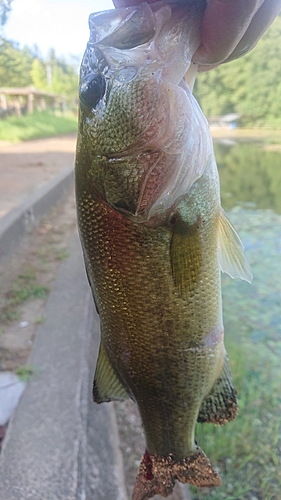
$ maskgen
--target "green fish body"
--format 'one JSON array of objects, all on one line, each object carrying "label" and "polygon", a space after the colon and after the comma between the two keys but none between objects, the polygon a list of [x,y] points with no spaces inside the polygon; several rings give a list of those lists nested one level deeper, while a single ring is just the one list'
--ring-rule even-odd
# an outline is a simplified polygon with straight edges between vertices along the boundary
[{"label": "green fish body", "polygon": [[222,424],[234,419],[238,410],[223,340],[220,272],[224,270],[234,277],[250,280],[251,275],[240,240],[221,208],[218,175],[207,123],[183,78],[190,65],[191,58],[198,45],[202,6],[195,9],[157,4],[153,9],[145,3],[140,7],[95,14],[90,17],[91,37],[81,67],[79,129],[76,160],[76,191],[79,228],[87,272],[101,324],[101,341],[93,388],[94,400],[98,403],[130,397],[138,404],[148,448],[142,458],[132,500],[144,500],[158,494],[167,497],[171,492],[176,479],[199,486],[217,486],[221,479],[193,438],[196,421]]}]

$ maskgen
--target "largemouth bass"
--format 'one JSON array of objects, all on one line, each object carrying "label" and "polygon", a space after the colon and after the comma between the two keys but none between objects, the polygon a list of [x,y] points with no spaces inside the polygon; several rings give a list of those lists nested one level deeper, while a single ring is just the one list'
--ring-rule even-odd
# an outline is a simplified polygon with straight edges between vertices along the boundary
[{"label": "largemouth bass", "polygon": [[[221,479],[204,453],[194,441],[196,421],[223,424],[235,418],[237,411],[236,393],[232,383],[223,337],[220,272],[224,271],[233,276],[251,281],[251,272],[245,257],[242,243],[220,205],[219,180],[208,124],[190,90],[196,69],[190,62],[200,40],[200,24],[205,2],[193,2],[166,6],[165,2],[92,14],[89,20],[91,35],[81,66],[79,127],[76,161],[76,190],[79,227],[87,272],[101,324],[101,341],[93,388],[94,401],[99,403],[131,397],[138,406],[143,425],[147,448],[142,458],[132,500],[145,500],[157,494],[167,497],[171,492],[176,479],[201,487],[220,486]],[[183,78],[187,74],[188,86]]]}]

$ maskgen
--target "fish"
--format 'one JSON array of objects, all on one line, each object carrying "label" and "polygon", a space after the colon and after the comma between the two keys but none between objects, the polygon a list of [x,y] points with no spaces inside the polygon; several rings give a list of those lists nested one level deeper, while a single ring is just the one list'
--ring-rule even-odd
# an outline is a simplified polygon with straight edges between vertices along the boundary
[{"label": "fish", "polygon": [[195,440],[195,422],[211,422],[222,426],[237,416],[237,398],[224,345],[221,290],[221,271],[250,282],[252,275],[241,240],[221,207],[219,177],[208,123],[192,93],[192,87],[197,69],[191,59],[200,43],[200,25],[206,1],[168,4],[161,2],[95,13],[89,17],[90,37],[81,65],[79,91],[79,125],[76,154],[75,175],[78,224],[87,275],[100,321],[101,339],[93,386],[93,398],[96,404],[130,398],[136,403],[141,417],[146,442],[131,500],[145,500],[157,494],[167,497],[172,491],[176,480],[200,487],[212,487],[221,485],[221,478]]}]

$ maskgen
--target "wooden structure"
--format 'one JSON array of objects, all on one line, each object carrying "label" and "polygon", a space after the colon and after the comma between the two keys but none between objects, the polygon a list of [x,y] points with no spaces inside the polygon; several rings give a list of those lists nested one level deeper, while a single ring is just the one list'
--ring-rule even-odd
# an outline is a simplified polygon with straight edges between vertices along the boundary
[{"label": "wooden structure", "polygon": [[221,128],[233,128],[236,126],[237,122],[241,117],[242,116],[237,113],[230,113],[225,115],[213,117],[208,117],[208,121],[209,125],[214,127]]},{"label": "wooden structure", "polygon": [[20,88],[0,88],[0,118],[14,113],[20,116],[26,112],[30,114],[34,113],[34,109],[43,110],[48,108],[60,108],[63,112],[66,108],[66,103],[70,99],[66,96],[36,89],[33,87],[24,87]]}]

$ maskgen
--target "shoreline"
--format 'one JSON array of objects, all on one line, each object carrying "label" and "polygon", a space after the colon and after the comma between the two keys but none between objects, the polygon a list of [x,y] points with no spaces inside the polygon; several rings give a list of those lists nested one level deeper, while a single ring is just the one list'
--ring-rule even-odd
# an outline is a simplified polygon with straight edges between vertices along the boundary
[{"label": "shoreline", "polygon": [[255,128],[251,129],[241,128],[231,129],[227,127],[218,127],[210,126],[211,135],[214,141],[219,140],[231,141],[234,144],[240,142],[255,142],[266,151],[279,152],[281,151],[281,129],[261,129]]},{"label": "shoreline", "polygon": [[281,129],[259,128],[238,128],[232,129],[228,127],[220,127],[210,126],[211,133],[213,138],[226,138],[235,139],[233,138],[258,139],[256,140],[262,139],[275,138],[281,140]]}]

